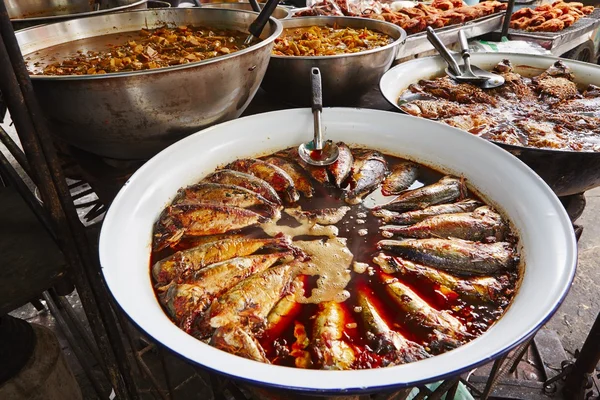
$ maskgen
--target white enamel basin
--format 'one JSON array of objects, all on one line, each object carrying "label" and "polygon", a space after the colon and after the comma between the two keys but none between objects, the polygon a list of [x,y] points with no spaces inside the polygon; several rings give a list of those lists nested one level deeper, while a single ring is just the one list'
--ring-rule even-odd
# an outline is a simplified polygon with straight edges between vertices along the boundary
[{"label": "white enamel basin", "polygon": [[261,114],[224,123],[199,132],[169,147],[150,160],[132,176],[111,205],[104,222],[100,239],[100,257],[103,273],[110,290],[119,304],[134,322],[149,335],[183,357],[208,368],[247,382],[307,392],[342,393],[371,392],[429,382],[458,373],[498,357],[529,337],[550,318],[568,291],[574,274],[576,262],[576,243],[569,218],[555,195],[539,177],[515,157],[489,142],[448,126],[400,114],[371,110],[334,108],[324,110],[323,119],[326,138],[370,147],[388,153],[407,157],[450,173],[461,175],[510,219],[520,234],[525,271],[522,283],[512,305],[501,319],[482,336],[459,348],[435,357],[406,365],[370,370],[336,371],[305,370],[269,365],[238,357],[206,345],[176,327],[162,310],[154,294],[149,273],[149,260],[152,227],[160,212],[173,198],[179,188],[195,182],[218,166],[238,158],[260,155],[295,145],[312,137],[313,117],[310,109],[297,109]]}]

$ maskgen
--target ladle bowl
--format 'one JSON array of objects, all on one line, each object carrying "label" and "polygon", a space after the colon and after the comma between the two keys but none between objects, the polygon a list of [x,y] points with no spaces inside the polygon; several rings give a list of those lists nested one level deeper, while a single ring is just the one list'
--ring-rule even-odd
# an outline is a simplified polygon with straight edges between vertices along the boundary
[{"label": "ladle bowl", "polygon": [[323,137],[321,115],[323,108],[321,74],[319,68],[313,67],[311,70],[310,78],[312,90],[312,107],[314,123],[314,137],[313,141],[307,143],[303,143],[299,146],[298,151],[300,158],[308,164],[316,166],[324,166],[332,164],[336,161],[339,155],[339,150],[336,144],[331,141],[323,141]]}]

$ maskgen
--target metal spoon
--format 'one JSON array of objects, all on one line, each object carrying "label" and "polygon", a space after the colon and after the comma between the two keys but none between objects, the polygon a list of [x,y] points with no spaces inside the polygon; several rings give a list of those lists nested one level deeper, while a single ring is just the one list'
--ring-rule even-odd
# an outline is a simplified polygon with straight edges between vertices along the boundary
[{"label": "metal spoon", "polygon": [[[457,81],[471,83],[480,87],[489,88],[499,86],[504,83],[504,78],[501,82],[496,80],[488,83],[490,76],[484,77],[476,76],[472,72],[470,76],[464,75],[462,70],[452,55],[439,38],[431,27],[427,27],[427,37],[430,42],[439,53],[448,65],[446,72],[451,78]],[[468,58],[468,44],[466,48],[467,49],[466,53]],[[494,78],[500,77],[494,74]]]},{"label": "metal spoon", "polygon": [[450,71],[455,75],[460,74],[460,69],[458,64],[432,28],[428,26],[426,29],[426,34],[427,38],[440,55],[446,62],[448,66],[446,70],[447,72]]},{"label": "metal spoon", "polygon": [[476,66],[472,66],[470,63],[470,55],[466,36],[463,30],[460,30],[458,34],[459,38],[459,42],[464,63],[463,69],[461,67],[462,76],[463,78],[478,79],[486,79],[477,84],[481,87],[489,89],[503,85],[506,82],[503,76],[487,71]]},{"label": "metal spoon", "polygon": [[249,45],[256,39],[254,38],[259,38],[261,33],[278,4],[280,0],[268,0],[266,4],[258,16],[250,25],[248,29],[250,35],[246,39],[244,43],[245,45]]},{"label": "metal spoon", "polygon": [[339,148],[330,140],[323,142],[321,119],[321,113],[323,109],[322,100],[321,74],[319,68],[313,67],[311,71],[312,101],[312,109],[314,117],[314,140],[307,143],[303,143],[299,146],[298,151],[300,158],[308,164],[318,166],[324,166],[329,165],[335,162],[339,155]]},{"label": "metal spoon", "polygon": [[437,100],[437,98],[424,92],[413,92],[409,90],[405,90],[398,99],[397,104],[400,108],[401,107],[405,106],[415,101],[426,100]]}]

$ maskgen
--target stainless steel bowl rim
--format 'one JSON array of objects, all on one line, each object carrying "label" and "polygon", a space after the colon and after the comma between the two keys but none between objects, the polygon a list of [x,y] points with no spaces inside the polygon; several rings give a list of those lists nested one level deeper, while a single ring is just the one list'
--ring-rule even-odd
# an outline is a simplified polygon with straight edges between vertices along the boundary
[{"label": "stainless steel bowl rim", "polygon": [[[200,61],[178,65],[146,70],[119,72],[91,75],[30,75],[32,80],[41,80],[45,81],[56,80],[93,80],[104,79],[123,78],[132,76],[162,73],[196,67],[209,64],[227,59],[236,57],[252,51],[257,48],[262,47],[267,45],[281,34],[283,30],[281,22],[277,19],[270,17],[269,23],[274,24],[276,28],[274,33],[268,39],[264,39],[244,49],[227,54]],[[222,12],[237,13],[258,14],[250,11],[230,9],[208,8],[200,8],[196,10],[203,10],[209,12]],[[152,12],[152,10],[136,10],[129,13],[135,13]],[[149,0],[141,0],[145,2]],[[37,26],[30,29],[39,27]]]},{"label": "stainless steel bowl rim", "polygon": [[101,15],[107,13],[111,13],[116,12],[140,5],[148,2],[151,0],[141,0],[125,5],[111,8],[94,11],[85,12],[81,13],[77,13],[58,15],[49,15],[41,17],[25,18],[10,18],[11,22],[25,22],[46,21],[50,20],[58,22],[65,20],[83,17]]},{"label": "stainless steel bowl rim", "polygon": [[[560,149],[540,148],[525,146],[519,146],[493,140],[485,139],[497,145],[505,147],[510,150],[521,150],[525,149],[542,153],[550,153],[561,154],[568,153],[589,154],[596,154],[599,152],[585,151],[573,151]],[[554,62],[558,60],[563,60],[570,64],[577,64],[588,67],[593,64],[581,61],[546,55],[535,54],[535,57],[539,59],[551,60]],[[405,67],[403,63],[388,70],[381,79],[379,84],[379,88],[385,99],[400,112],[409,115],[403,109],[398,106],[397,101],[393,101],[384,94],[385,92],[382,87],[382,82],[386,74],[396,68]],[[511,56],[515,56],[515,53],[499,52],[481,52],[484,53],[494,55],[503,58],[510,59]],[[441,56],[437,55],[425,57],[417,59],[422,61],[429,60],[442,60]],[[444,75],[443,71],[440,71],[440,76]],[[596,67],[600,70],[600,66]],[[524,54],[520,54],[521,57]],[[529,67],[526,64],[525,67]],[[406,61],[411,62],[412,60]],[[524,66],[520,64],[519,66]]]},{"label": "stainless steel bowl rim", "polygon": [[[325,56],[291,56],[271,55],[272,58],[287,59],[312,60],[345,58],[361,56],[374,53],[388,49],[401,44],[406,40],[407,35],[405,30],[394,24],[388,22],[368,19],[378,25],[387,26],[399,33],[399,38],[388,45],[360,52]],[[296,17],[281,21],[284,29],[288,28],[284,25],[289,24],[293,21],[304,20],[316,20],[324,22],[318,26],[325,25],[329,22],[341,22],[349,20],[365,21],[365,18],[357,17],[327,16],[309,16],[305,17]],[[307,22],[306,26],[311,26],[316,24]]]}]

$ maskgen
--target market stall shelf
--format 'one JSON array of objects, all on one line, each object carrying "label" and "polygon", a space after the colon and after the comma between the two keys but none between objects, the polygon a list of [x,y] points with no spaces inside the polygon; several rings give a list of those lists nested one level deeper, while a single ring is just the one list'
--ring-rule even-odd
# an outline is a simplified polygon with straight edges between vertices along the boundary
[{"label": "market stall shelf", "polygon": [[530,32],[509,28],[508,35],[509,40],[523,40],[537,43],[541,46],[550,51],[554,55],[561,55],[575,47],[585,42],[590,39],[590,34],[600,26],[600,9],[596,9],[593,13],[579,19],[572,25],[564,29],[557,32]]},{"label": "market stall shelf", "polygon": [[[504,18],[505,12],[501,12],[457,25],[453,25],[435,30],[442,42],[447,45],[457,42],[458,31],[463,30],[467,38],[474,38],[500,29]],[[396,60],[434,50],[427,38],[425,32],[421,32],[407,37],[405,45],[400,48]]]},{"label": "market stall shelf", "polygon": [[506,5],[496,1],[485,1],[470,7],[461,1],[439,0],[434,1],[430,4],[418,3],[414,6],[396,9],[393,4],[386,4],[375,1],[367,5],[348,2],[346,7],[334,0],[317,2],[310,7],[301,8],[293,10],[293,17],[344,15],[369,19],[384,20],[402,27],[407,33],[406,46],[398,52],[397,60],[433,50],[425,35],[425,28],[429,26],[436,30],[444,44],[455,43],[458,30],[463,29],[468,39],[501,29],[503,18],[506,13]]}]

